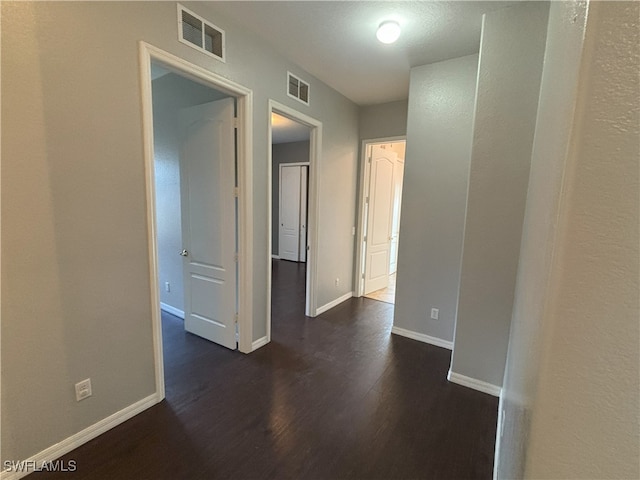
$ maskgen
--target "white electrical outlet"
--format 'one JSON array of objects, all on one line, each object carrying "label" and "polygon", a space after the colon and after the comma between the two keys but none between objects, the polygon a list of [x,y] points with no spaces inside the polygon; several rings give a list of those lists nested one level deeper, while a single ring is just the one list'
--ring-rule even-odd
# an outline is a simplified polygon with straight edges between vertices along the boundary
[{"label": "white electrical outlet", "polygon": [[439,317],[439,309],[435,308],[433,308],[431,309],[431,313],[430,315],[431,319],[437,320]]},{"label": "white electrical outlet", "polygon": [[76,400],[80,401],[91,396],[92,396],[92,391],[91,382],[90,378],[89,378],[75,384]]},{"label": "white electrical outlet", "polygon": [[336,278],[335,281],[335,285],[336,287],[339,286],[340,281],[339,278]]},{"label": "white electrical outlet", "polygon": [[166,292],[170,292],[171,291],[170,282],[165,282],[165,290]]}]

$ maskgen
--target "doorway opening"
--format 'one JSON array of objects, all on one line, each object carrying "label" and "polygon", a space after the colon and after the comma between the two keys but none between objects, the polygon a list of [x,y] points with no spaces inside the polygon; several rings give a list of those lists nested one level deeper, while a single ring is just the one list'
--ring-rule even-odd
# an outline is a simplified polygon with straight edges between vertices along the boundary
[{"label": "doorway opening", "polygon": [[156,393],[159,402],[165,395],[161,310],[184,319],[185,330],[228,348],[246,353],[252,351],[251,282],[252,249],[251,172],[251,91],[243,87],[143,42],[139,43],[145,152],[146,190],[152,313],[156,378]]},{"label": "doorway opening", "polygon": [[272,202],[272,250],[271,293],[273,330],[277,332],[280,322],[286,315],[303,316],[305,312],[306,284],[308,197],[308,190],[310,147],[310,128],[296,121],[274,112],[271,114]]},{"label": "doorway opening", "polygon": [[160,305],[162,310],[183,319],[186,331],[231,349],[237,347],[235,317],[237,311],[236,224],[236,170],[234,121],[236,105],[235,98],[223,92],[195,82],[152,62],[151,66],[152,84],[156,210]]},{"label": "doorway opening", "polygon": [[272,259],[306,263],[307,244],[308,188],[310,148],[310,128],[300,123],[274,112],[271,116],[272,140],[271,144],[272,164]]},{"label": "doorway opening", "polygon": [[289,280],[298,283],[296,291],[304,296],[304,311],[299,313],[312,317],[316,315],[315,289],[317,230],[316,226],[317,212],[317,169],[320,156],[321,132],[322,124],[316,120],[281,104],[270,100],[269,107],[269,156],[268,167],[271,177],[269,181],[270,190],[269,225],[270,229],[269,244],[268,291],[269,310],[268,314],[267,341],[270,341],[272,327],[273,281],[283,279],[285,274]]},{"label": "doorway opening", "polygon": [[361,296],[388,303],[394,304],[399,238],[406,141],[404,137],[364,141],[363,145],[362,172],[361,178],[359,223],[360,227],[357,258],[356,292]]}]

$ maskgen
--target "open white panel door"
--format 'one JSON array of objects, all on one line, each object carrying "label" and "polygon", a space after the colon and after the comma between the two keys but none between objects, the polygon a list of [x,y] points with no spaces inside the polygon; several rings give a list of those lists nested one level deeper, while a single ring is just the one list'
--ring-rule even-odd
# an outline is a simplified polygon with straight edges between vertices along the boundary
[{"label": "open white panel door", "polygon": [[388,286],[389,276],[392,227],[394,184],[394,170],[397,159],[396,153],[374,145],[371,152],[368,198],[365,269],[364,295]]},{"label": "open white panel door", "polygon": [[394,172],[394,194],[392,220],[392,226],[390,260],[390,274],[396,273],[397,269],[398,250],[399,240],[399,231],[401,210],[402,188],[403,184],[404,162],[402,159],[398,158],[395,165]]},{"label": "open white panel door", "polygon": [[237,291],[235,254],[236,250],[235,189],[234,100],[230,98],[181,110],[181,116],[184,138],[180,160],[183,251],[179,254],[183,255],[185,324],[187,331],[231,349],[236,349],[236,331],[235,320]]}]

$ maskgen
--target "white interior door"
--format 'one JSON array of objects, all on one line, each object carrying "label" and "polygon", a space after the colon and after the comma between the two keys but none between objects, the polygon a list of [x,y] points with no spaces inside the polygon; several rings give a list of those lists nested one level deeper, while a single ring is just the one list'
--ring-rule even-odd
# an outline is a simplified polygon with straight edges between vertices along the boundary
[{"label": "white interior door", "polygon": [[180,113],[184,137],[180,160],[183,251],[184,291],[185,295],[185,330],[231,349],[236,349],[236,330],[235,321],[237,290],[235,252],[236,254],[235,179],[234,100],[229,98],[185,109]]},{"label": "white interior door", "polygon": [[[283,260],[297,261],[306,261],[306,166],[280,164],[279,201],[279,257]],[[304,196],[304,209],[302,202]]]},{"label": "white interior door", "polygon": [[398,250],[399,238],[399,230],[401,210],[402,187],[403,183],[404,161],[398,157],[394,169],[394,186],[392,224],[392,229],[390,251],[390,274],[396,273],[397,269]]},{"label": "white interior door", "polygon": [[366,247],[365,265],[364,294],[387,287],[389,278],[393,207],[394,183],[394,170],[397,159],[397,153],[373,145],[370,159],[370,166],[368,196]]}]

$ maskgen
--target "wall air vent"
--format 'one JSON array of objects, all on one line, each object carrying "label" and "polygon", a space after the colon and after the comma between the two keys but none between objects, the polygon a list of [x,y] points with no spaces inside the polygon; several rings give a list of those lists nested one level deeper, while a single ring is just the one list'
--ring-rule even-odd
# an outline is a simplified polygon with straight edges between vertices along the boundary
[{"label": "wall air vent", "polygon": [[217,27],[178,3],[178,37],[179,41],[213,57],[224,62],[225,60],[225,32],[221,29]]},{"label": "wall air vent", "polygon": [[302,80],[298,77],[287,71],[287,91],[287,95],[298,100],[306,105],[309,105],[309,84]]}]

